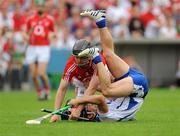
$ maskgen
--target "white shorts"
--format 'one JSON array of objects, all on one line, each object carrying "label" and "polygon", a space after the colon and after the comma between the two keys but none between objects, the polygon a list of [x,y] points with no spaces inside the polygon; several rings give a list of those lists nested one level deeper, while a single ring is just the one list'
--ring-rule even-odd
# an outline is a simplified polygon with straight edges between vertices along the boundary
[{"label": "white shorts", "polygon": [[25,63],[29,64],[33,63],[37,61],[38,62],[48,62],[50,57],[50,47],[48,46],[28,46],[26,53],[26,56]]},{"label": "white shorts", "polygon": [[75,78],[73,78],[72,82],[75,87],[76,97],[76,98],[80,98],[80,97],[84,96],[84,91],[85,93],[86,88],[82,82]]},{"label": "white shorts", "polygon": [[127,121],[135,118],[135,115],[142,105],[144,100],[143,98],[129,97],[122,97],[120,98],[119,98],[111,100],[107,100],[108,108],[108,112],[104,114],[99,113],[99,120],[102,121]]}]

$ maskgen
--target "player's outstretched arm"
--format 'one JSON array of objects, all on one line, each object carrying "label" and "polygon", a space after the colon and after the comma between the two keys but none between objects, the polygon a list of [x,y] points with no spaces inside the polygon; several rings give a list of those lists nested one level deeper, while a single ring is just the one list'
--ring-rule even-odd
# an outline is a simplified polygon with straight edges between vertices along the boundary
[{"label": "player's outstretched arm", "polygon": [[[61,80],[57,93],[56,92],[56,96],[54,106],[54,110],[56,110],[60,108],[63,102],[66,92],[68,86],[68,82],[62,79]],[[53,115],[50,120],[50,122],[55,122],[59,120],[59,116],[57,115]]]}]

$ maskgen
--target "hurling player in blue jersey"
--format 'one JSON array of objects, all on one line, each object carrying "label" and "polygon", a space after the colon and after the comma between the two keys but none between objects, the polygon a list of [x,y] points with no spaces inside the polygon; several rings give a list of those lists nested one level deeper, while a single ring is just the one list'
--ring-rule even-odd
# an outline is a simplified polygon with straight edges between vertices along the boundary
[{"label": "hurling player in blue jersey", "polygon": [[120,57],[116,55],[114,51],[114,47],[112,37],[106,25],[106,14],[104,10],[86,10],[81,13],[81,16],[88,17],[95,20],[100,34],[101,46],[103,50],[103,54],[105,58],[108,68],[110,72],[114,78],[114,82],[112,83],[109,75],[102,62],[101,58],[99,54],[98,48],[90,48],[86,49],[79,53],[79,57],[86,56],[91,56],[93,60],[97,67],[98,71],[98,76],[100,81],[101,87],[101,93],[104,95],[99,97],[95,95],[93,96],[86,96],[83,98],[77,99],[73,99],[69,104],[77,105],[81,104],[92,103],[98,105],[99,113],[101,121],[107,120],[120,121],[126,120],[130,120],[134,118],[136,113],[142,105],[144,101],[144,99],[148,92],[148,82],[145,76],[140,72],[136,69],[130,68],[128,64],[123,61]]}]

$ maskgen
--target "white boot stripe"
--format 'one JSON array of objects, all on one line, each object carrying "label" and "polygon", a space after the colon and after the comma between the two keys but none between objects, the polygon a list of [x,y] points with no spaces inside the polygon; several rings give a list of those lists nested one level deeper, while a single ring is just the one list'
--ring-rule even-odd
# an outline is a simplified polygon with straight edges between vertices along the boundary
[{"label": "white boot stripe", "polygon": [[98,15],[99,11],[96,13],[96,17]]}]

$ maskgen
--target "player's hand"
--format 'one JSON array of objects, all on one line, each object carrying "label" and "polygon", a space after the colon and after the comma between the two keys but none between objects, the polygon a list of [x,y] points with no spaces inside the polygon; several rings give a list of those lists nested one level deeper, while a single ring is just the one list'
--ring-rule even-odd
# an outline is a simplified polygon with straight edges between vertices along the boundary
[{"label": "player's hand", "polygon": [[71,115],[69,116],[69,120],[77,120],[78,118],[79,117],[80,117],[81,112],[82,111],[77,108],[73,108],[75,109],[71,110]]},{"label": "player's hand", "polygon": [[53,32],[49,32],[48,37],[49,40],[52,41],[56,39],[57,38],[55,33]]},{"label": "player's hand", "polygon": [[53,115],[50,120],[51,123],[56,122],[60,120],[60,117],[57,115]]},{"label": "player's hand", "polygon": [[72,99],[67,103],[74,106],[72,107],[76,107],[78,104],[78,103],[77,99]]},{"label": "player's hand", "polygon": [[27,33],[23,32],[22,34],[23,38],[26,42],[29,42],[30,37]]}]

